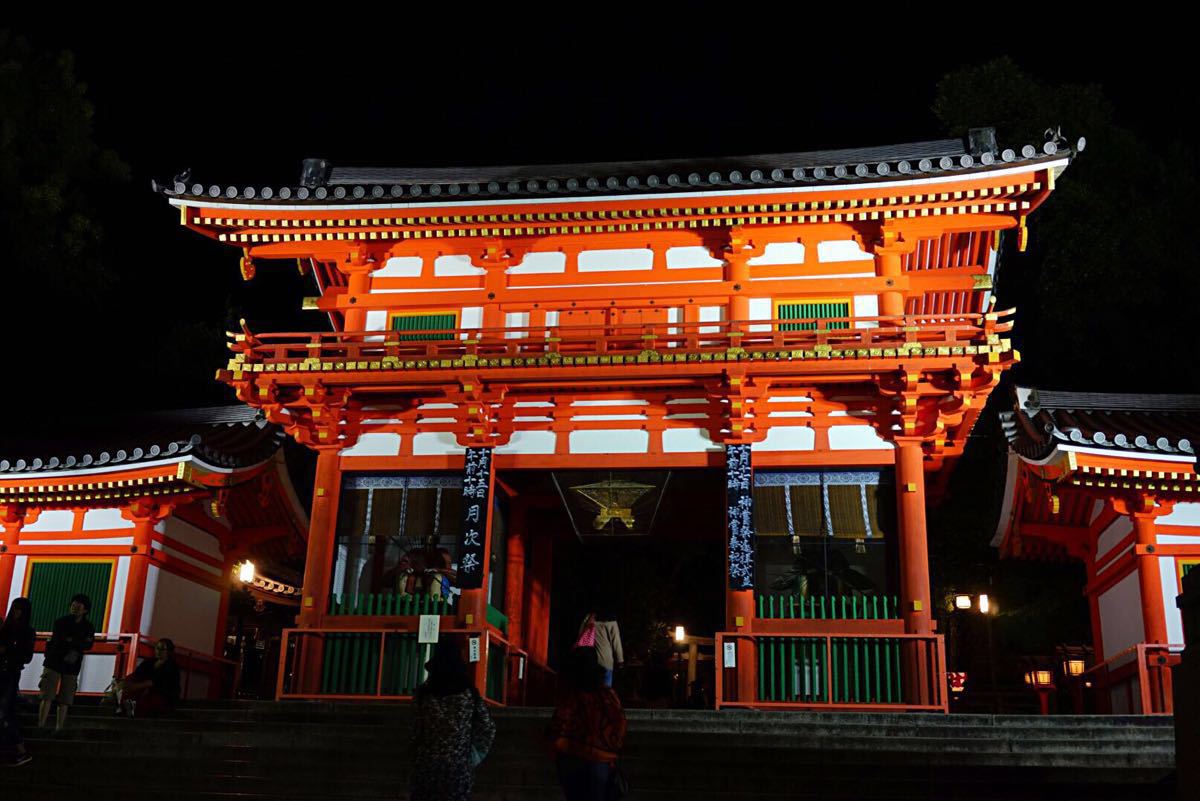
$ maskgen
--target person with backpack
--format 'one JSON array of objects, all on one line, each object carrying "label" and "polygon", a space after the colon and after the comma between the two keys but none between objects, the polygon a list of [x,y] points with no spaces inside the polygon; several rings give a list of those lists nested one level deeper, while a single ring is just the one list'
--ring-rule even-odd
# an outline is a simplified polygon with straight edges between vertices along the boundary
[{"label": "person with backpack", "polygon": [[41,697],[38,720],[40,728],[46,725],[52,703],[57,700],[55,733],[61,732],[65,723],[67,712],[75,697],[84,654],[94,646],[95,629],[87,618],[92,603],[86,594],[78,593],[71,598],[68,614],[55,620],[50,641],[46,645],[42,676],[39,683]]},{"label": "person with backpack", "polygon": [[474,770],[487,754],[494,740],[496,728],[485,703],[475,688],[458,643],[446,637],[436,644],[432,658],[426,665],[429,678],[416,690],[413,735],[414,757],[410,788],[410,801],[468,801],[473,786]]},{"label": "person with backpack", "polygon": [[615,668],[623,667],[624,658],[619,626],[614,617],[607,609],[602,608],[596,612],[591,612],[583,619],[575,647],[591,647],[595,649],[598,662],[604,670],[604,684],[612,688]]},{"label": "person with backpack", "polygon": [[0,626],[0,743],[11,766],[25,765],[33,759],[27,752],[20,727],[17,706],[20,678],[23,669],[32,660],[35,644],[35,632],[31,622],[31,604],[28,598],[20,597],[13,600],[7,615]]},{"label": "person with backpack", "polygon": [[591,647],[577,647],[572,650],[562,673],[565,685],[547,729],[547,734],[560,784],[568,801],[609,801],[627,794],[623,777],[617,767],[617,761],[624,744],[627,724],[621,703],[615,692],[604,683],[605,670],[599,663],[595,649]]}]

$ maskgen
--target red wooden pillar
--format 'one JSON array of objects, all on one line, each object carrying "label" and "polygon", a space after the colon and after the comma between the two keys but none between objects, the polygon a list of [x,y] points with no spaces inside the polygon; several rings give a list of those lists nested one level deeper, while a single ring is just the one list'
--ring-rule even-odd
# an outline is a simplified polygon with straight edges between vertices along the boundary
[{"label": "red wooden pillar", "polygon": [[7,614],[8,598],[10,597],[16,558],[16,552],[20,537],[20,532],[24,522],[24,510],[21,506],[0,506],[0,526],[2,530],[0,554],[0,605],[3,605],[3,614]]},{"label": "red wooden pillar", "polygon": [[[896,438],[896,471],[899,532],[900,588],[902,611],[906,633],[928,635],[932,632],[925,502],[925,488],[922,444],[918,439]],[[931,672],[936,669],[929,664],[927,646],[919,642],[911,642],[902,649],[905,668],[903,682],[905,696],[913,703],[924,704],[930,702]]]},{"label": "red wooden pillar", "polygon": [[879,296],[879,316],[902,316],[905,312],[904,295],[898,285],[902,276],[902,255],[904,251],[895,244],[896,233],[889,231],[884,234],[884,245],[875,249],[876,274],[887,282],[889,286],[898,286],[895,290],[882,291]]},{"label": "red wooden pillar", "polygon": [[930,587],[926,522],[923,452],[919,439],[896,438],[896,473],[899,526],[899,550],[902,609],[906,633],[928,634],[932,631],[930,611]]},{"label": "red wooden pillar", "polygon": [[318,449],[302,594],[302,602],[298,623],[300,628],[318,628],[328,611],[332,562],[335,545],[337,514],[340,491],[339,446]]},{"label": "red wooden pillar", "polygon": [[547,664],[551,605],[551,588],[553,569],[553,542],[550,535],[544,532],[530,539],[530,576],[527,609],[528,613],[524,622],[524,643],[531,660],[542,665]]},{"label": "red wooden pillar", "polygon": [[1168,639],[1161,579],[1159,556],[1155,552],[1156,548],[1155,513],[1132,513],[1136,547],[1136,558],[1144,627],[1145,642],[1166,644]]},{"label": "red wooden pillar", "polygon": [[122,516],[134,523],[132,554],[129,565],[120,629],[121,633],[139,633],[140,629],[151,557],[155,525],[167,518],[173,511],[173,506],[156,504],[143,499],[122,508]]},{"label": "red wooden pillar", "polygon": [[508,618],[508,638],[518,648],[523,647],[524,641],[522,629],[524,618],[525,563],[526,559],[525,546],[527,523],[527,511],[524,503],[518,501],[513,504],[508,529],[506,544],[506,561],[505,612]]}]

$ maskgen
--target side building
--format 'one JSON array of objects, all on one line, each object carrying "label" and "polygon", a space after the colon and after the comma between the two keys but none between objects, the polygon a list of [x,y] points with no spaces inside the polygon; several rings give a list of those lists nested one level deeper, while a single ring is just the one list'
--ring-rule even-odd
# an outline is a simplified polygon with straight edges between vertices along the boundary
[{"label": "side building", "polygon": [[[231,337],[232,359],[217,377],[318,456],[301,614],[281,671],[281,697],[408,697],[420,676],[416,626],[420,611],[440,613],[442,629],[472,639],[479,688],[499,703],[523,697],[552,660],[550,629],[565,595],[553,585],[555,554],[574,541],[648,534],[670,473],[683,473],[703,520],[676,534],[725,557],[725,578],[710,579],[725,611],[706,622],[720,653],[714,688],[717,705],[945,709],[942,642],[932,623],[925,523],[926,493],[936,496],[1001,373],[1020,357],[1011,347],[1012,312],[995,310],[992,291],[1001,239],[1023,250],[1029,217],[1048,198],[1079,147],[1057,139],[1016,149],[1000,148],[989,128],[965,137],[887,147],[702,160],[439,169],[349,169],[307,160],[298,186],[279,187],[185,183],[157,187],[186,228],[236,249],[247,281],[270,261],[285,261],[311,276],[319,294],[304,302],[319,318],[302,334],[244,330]],[[549,506],[565,507],[575,526],[550,526],[537,515]]]},{"label": "side building", "polygon": [[1183,576],[1200,562],[1200,477],[1196,469],[1196,443],[1200,435],[1200,396],[1059,392],[1017,387],[1012,410],[1001,414],[1010,449],[1005,502],[993,544],[1008,558],[1081,561],[1086,567],[1093,645],[1096,661],[1085,679],[1101,690],[1101,708],[1116,713],[1169,712],[1171,707],[1170,669],[1184,643],[1182,621],[1176,603]]},{"label": "side building", "polygon": [[[105,422],[59,423],[45,430],[16,433],[0,457],[0,598],[30,597],[36,630],[47,633],[77,591],[88,595],[93,605],[89,616],[100,640],[84,662],[80,691],[101,693],[112,679],[127,672],[138,658],[148,656],[157,638],[170,637],[176,645],[189,698],[233,693],[236,667],[224,661],[229,603],[232,592],[248,592],[276,604],[298,606],[299,589],[258,577],[243,587],[235,576],[235,564],[284,562],[288,551],[302,555],[309,522],[292,489],[280,449],[284,434],[245,406],[234,406],[145,414]],[[22,690],[36,690],[41,656],[23,674]]]}]

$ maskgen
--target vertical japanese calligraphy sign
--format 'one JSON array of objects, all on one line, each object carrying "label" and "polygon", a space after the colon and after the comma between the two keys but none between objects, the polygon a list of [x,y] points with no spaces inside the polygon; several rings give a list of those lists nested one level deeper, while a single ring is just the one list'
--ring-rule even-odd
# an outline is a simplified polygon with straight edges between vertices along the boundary
[{"label": "vertical japanese calligraphy sign", "polygon": [[754,588],[755,552],[755,542],[753,516],[753,489],[750,445],[726,445],[727,510],[728,549],[727,554],[729,588],[733,590],[745,590]]},{"label": "vertical japanese calligraphy sign", "polygon": [[462,589],[480,589],[483,585],[487,555],[490,500],[493,477],[492,453],[490,448],[468,448],[466,452],[462,486],[462,522],[458,552],[458,586]]}]

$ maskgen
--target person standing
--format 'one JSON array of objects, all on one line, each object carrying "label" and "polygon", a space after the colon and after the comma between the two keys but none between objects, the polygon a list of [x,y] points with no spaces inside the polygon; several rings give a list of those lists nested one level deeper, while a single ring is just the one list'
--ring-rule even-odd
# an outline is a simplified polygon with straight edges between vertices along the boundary
[{"label": "person standing", "polygon": [[26,749],[20,727],[17,706],[20,678],[23,669],[32,659],[35,643],[35,632],[31,624],[31,603],[26,597],[20,597],[13,600],[7,615],[0,626],[0,744],[10,765],[17,766],[26,764],[32,760]]},{"label": "person standing", "polygon": [[87,616],[91,608],[91,600],[84,594],[78,593],[70,600],[69,613],[54,622],[51,639],[46,646],[43,671],[39,685],[41,696],[38,721],[41,728],[46,725],[52,702],[57,701],[55,733],[60,732],[65,724],[68,709],[73,702],[76,691],[84,653],[93,647],[95,631]]},{"label": "person standing", "polygon": [[619,627],[614,615],[609,610],[602,608],[598,611],[587,615],[582,623],[576,643],[577,647],[594,647],[599,664],[604,670],[604,684],[612,688],[615,668],[622,667],[624,662],[623,650]]},{"label": "person standing", "polygon": [[567,801],[606,801],[615,795],[613,785],[617,778],[616,763],[624,744],[627,722],[619,699],[614,691],[604,684],[605,669],[598,662],[596,649],[589,647],[577,647],[572,650],[563,673],[567,688],[560,696],[547,730],[550,746],[555,755],[556,771]]},{"label": "person standing", "polygon": [[414,758],[411,777],[410,801],[467,801],[471,794],[474,770],[487,754],[493,742],[496,728],[482,699],[473,685],[458,643],[442,638],[435,647],[433,656],[426,666],[430,676],[416,691],[413,734]]}]

